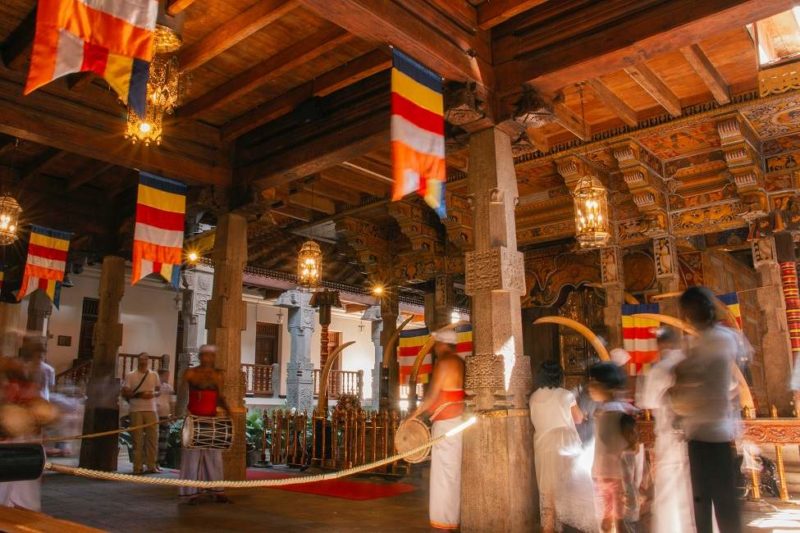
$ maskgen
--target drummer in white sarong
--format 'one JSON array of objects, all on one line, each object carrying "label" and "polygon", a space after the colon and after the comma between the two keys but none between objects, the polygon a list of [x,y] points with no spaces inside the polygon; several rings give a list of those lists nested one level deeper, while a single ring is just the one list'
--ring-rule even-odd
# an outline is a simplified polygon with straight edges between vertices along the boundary
[{"label": "drummer in white sarong", "polygon": [[[222,392],[224,381],[224,373],[215,367],[216,346],[204,345],[199,350],[200,365],[187,370],[182,378],[181,387],[188,387],[188,412],[194,416],[212,417],[216,416],[218,407],[222,408],[226,416],[229,416],[229,409]],[[181,478],[208,481],[223,480],[223,470],[222,449],[182,448],[181,453]],[[191,505],[199,502],[198,498],[205,492],[211,493],[215,501],[228,504],[230,501],[221,490],[205,490],[188,487],[181,487],[179,491],[182,498],[186,498]]]},{"label": "drummer in white sarong", "polygon": [[[431,382],[425,399],[411,417],[416,417],[428,412],[433,422],[431,434],[434,439],[460,424],[464,406],[464,392],[463,388],[465,367],[464,362],[456,351],[457,335],[451,328],[433,332],[435,364]],[[431,527],[438,529],[453,530],[459,528],[460,520],[461,468],[462,454],[462,436],[460,433],[437,443],[432,447],[431,456],[429,513]]]}]

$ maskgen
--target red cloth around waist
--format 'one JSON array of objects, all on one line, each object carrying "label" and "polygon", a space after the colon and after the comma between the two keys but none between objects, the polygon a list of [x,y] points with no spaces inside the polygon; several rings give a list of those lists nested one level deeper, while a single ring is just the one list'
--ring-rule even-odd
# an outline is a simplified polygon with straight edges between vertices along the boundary
[{"label": "red cloth around waist", "polygon": [[218,391],[214,389],[190,389],[189,393],[188,410],[191,414],[198,416],[215,416],[218,402]]},{"label": "red cloth around waist", "polygon": [[[463,390],[442,390],[436,400],[429,410],[431,414],[431,420],[435,421],[451,419],[460,416],[464,410],[464,402],[465,394]],[[447,403],[456,402],[443,408],[437,414],[436,412],[439,407]]]}]

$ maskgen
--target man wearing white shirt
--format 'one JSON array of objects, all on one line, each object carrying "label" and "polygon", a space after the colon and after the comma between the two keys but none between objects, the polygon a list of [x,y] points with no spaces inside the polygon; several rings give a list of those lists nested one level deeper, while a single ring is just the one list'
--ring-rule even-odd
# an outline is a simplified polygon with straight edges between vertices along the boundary
[{"label": "man wearing white shirt", "polygon": [[159,395],[160,381],[157,374],[149,369],[150,361],[149,354],[144,352],[139,355],[137,369],[127,375],[122,388],[122,396],[129,402],[131,426],[149,425],[147,427],[133,431],[134,461],[134,474],[143,474],[142,466],[144,461],[148,472],[156,472],[160,471],[156,463],[158,439],[158,421],[156,399]]}]

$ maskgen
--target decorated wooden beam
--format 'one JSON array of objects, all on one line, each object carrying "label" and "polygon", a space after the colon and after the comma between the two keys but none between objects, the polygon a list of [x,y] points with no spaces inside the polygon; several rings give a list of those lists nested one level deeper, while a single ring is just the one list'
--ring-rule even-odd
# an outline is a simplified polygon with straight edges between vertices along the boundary
[{"label": "decorated wooden beam", "polygon": [[179,119],[192,118],[222,106],[255,90],[270,81],[320,56],[353,39],[352,35],[333,25],[317,32],[313,37],[304,39],[287,47],[252,67],[243,73],[178,108],[176,115]]},{"label": "decorated wooden beam", "polygon": [[482,3],[478,8],[478,22],[481,29],[488,30],[517,15],[534,8],[546,2],[546,0],[492,0]]},{"label": "decorated wooden beam", "polygon": [[635,127],[639,124],[636,111],[620,98],[599,78],[593,78],[587,81],[587,84],[592,90],[597,98],[616,115],[628,126]]},{"label": "decorated wooden beam", "polygon": [[728,85],[719,71],[711,62],[699,45],[693,44],[689,46],[681,48],[681,53],[708,88],[717,103],[721,105],[730,103],[730,90]]},{"label": "decorated wooden beam", "polygon": [[2,44],[0,55],[5,66],[10,69],[17,70],[21,69],[30,54],[31,49],[35,32],[36,16],[36,9],[33,9],[11,33]]},{"label": "decorated wooden beam", "polygon": [[320,175],[322,184],[327,187],[333,185],[340,187],[347,188],[362,192],[374,197],[383,197],[389,192],[389,185],[370,177],[364,176],[357,172],[354,172],[350,169],[339,166],[334,166],[321,171]]},{"label": "decorated wooden beam", "polygon": [[[569,39],[564,39],[560,32],[552,32],[561,40],[527,53],[520,57],[512,51],[520,45],[514,38],[507,43],[496,42],[494,50],[498,90],[502,94],[517,93],[523,83],[531,83],[543,93],[552,94],[564,86],[607,74],[698,42],[707,36],[743,27],[747,24],[792,8],[795,3],[791,0],[707,0],[700,2],[693,0],[673,0],[669,2],[649,2],[651,7],[633,12],[623,18],[598,28],[589,28]],[[576,9],[560,21],[567,27],[585,27],[585,10]],[[591,3],[596,5],[606,8],[605,3]],[[505,47],[510,54],[503,51],[500,46]]]},{"label": "decorated wooden beam", "polygon": [[327,95],[391,67],[391,60],[388,53],[383,50],[374,50],[326,73],[311,81],[292,89],[278,97],[265,103],[230,121],[222,127],[222,135],[224,140],[232,140],[272,120],[289,113],[312,97],[322,97]]},{"label": "decorated wooden beam", "polygon": [[178,15],[186,9],[196,1],[194,0],[166,0],[167,4],[167,13],[172,16]]},{"label": "decorated wooden beam", "polygon": [[55,96],[47,90],[37,91],[26,97],[22,97],[22,84],[0,78],[0,132],[9,135],[87,157],[130,168],[136,168],[195,183],[205,183],[226,186],[231,182],[230,169],[219,163],[219,148],[186,143],[177,139],[166,139],[161,147],[145,147],[131,144],[123,138],[125,123],[124,116],[107,113]]},{"label": "decorated wooden beam", "polygon": [[85,165],[79,168],[70,178],[67,187],[67,191],[74,191],[83,185],[91,182],[96,178],[113,168],[115,165],[111,163],[101,161],[91,160]]},{"label": "decorated wooden beam", "polygon": [[669,87],[644,63],[640,63],[624,69],[627,74],[639,85],[660,105],[671,115],[676,117],[681,115],[682,111],[681,105],[679,99]]},{"label": "decorated wooden beam", "polygon": [[184,71],[191,71],[201,66],[223,52],[234,46],[248,37],[274,22],[297,7],[297,0],[260,0],[251,7],[243,11],[231,19],[222,23],[218,28],[199,41],[181,50],[178,55],[180,67]]},{"label": "decorated wooden beam", "polygon": [[19,178],[20,183],[24,185],[33,177],[37,175],[41,172],[48,166],[62,159],[68,152],[54,148],[48,148],[32,162],[20,171]]},{"label": "decorated wooden beam", "polygon": [[366,40],[389,44],[398,48],[421,61],[427,66],[446,78],[456,81],[472,80],[484,87],[492,88],[494,78],[489,57],[479,55],[486,35],[471,36],[460,33],[454,36],[446,35],[438,28],[428,25],[428,21],[403,4],[389,1],[376,2],[372,0],[300,0],[303,5],[321,17],[327,19],[351,33]]}]

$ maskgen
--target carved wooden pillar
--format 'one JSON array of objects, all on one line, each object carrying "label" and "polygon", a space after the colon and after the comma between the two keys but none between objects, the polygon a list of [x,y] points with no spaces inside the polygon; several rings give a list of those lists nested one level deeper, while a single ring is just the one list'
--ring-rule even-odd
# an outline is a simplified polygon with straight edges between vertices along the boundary
[{"label": "carved wooden pillar", "polygon": [[21,310],[21,306],[9,303],[0,302],[0,356],[12,357],[17,355],[21,346],[22,336],[22,331],[20,330],[19,317]]},{"label": "carved wooden pillar", "polygon": [[371,403],[374,410],[380,407],[381,375],[383,352],[381,340],[381,335],[383,327],[383,323],[380,313],[380,306],[374,305],[365,310],[361,318],[363,320],[370,322],[371,328],[371,337],[374,349],[374,363],[372,373],[372,381],[371,388],[372,392]]},{"label": "carved wooden pillar", "polygon": [[[799,363],[792,358],[789,330],[787,323],[786,308],[781,277],[781,268],[778,261],[773,236],[752,241],[753,263],[761,278],[757,292],[758,305],[761,311],[762,336],[761,340],[765,385],[768,403],[777,406],[781,416],[790,416],[792,395],[787,386],[787,378],[791,373],[792,365]],[[767,405],[761,410],[766,412]]]},{"label": "carved wooden pillar", "polygon": [[247,261],[247,224],[244,216],[228,213],[219,218],[215,234],[215,241],[213,253],[214,269],[214,280],[211,300],[209,301],[206,324],[208,335],[208,342],[217,346],[218,352],[216,363],[217,367],[225,372],[224,394],[230,407],[234,426],[234,435],[232,447],[223,454],[225,479],[245,480],[246,457],[244,393],[241,366],[241,333],[245,327],[246,308],[242,298],[242,284],[243,270]]},{"label": "carved wooden pillar", "polygon": [[[125,260],[120,257],[108,256],[103,259],[99,289],[99,300],[98,317],[94,331],[94,342],[91,374],[88,385],[83,427],[83,434],[113,430],[117,429],[119,416],[117,400],[120,385],[115,373],[119,349],[122,343],[123,326],[120,322],[120,305],[125,286]],[[113,471],[117,469],[118,443],[117,434],[105,437],[82,441],[80,456],[80,466],[84,468]]]},{"label": "carved wooden pillar", "polygon": [[466,386],[469,404],[478,412],[493,411],[499,416],[479,417],[477,423],[464,434],[461,511],[463,531],[531,532],[536,524],[538,501],[533,473],[532,430],[526,404],[531,388],[530,359],[522,354],[522,330],[520,300],[525,292],[523,257],[517,249],[515,223],[515,204],[518,194],[510,138],[495,127],[472,134],[470,140],[468,181],[473,200],[475,249],[466,255],[466,290],[473,300],[474,355],[467,357]]},{"label": "carved wooden pillar", "polygon": [[[674,238],[670,236],[661,236],[653,239],[653,249],[657,281],[661,293],[665,293],[676,292],[680,290],[680,282],[678,266],[677,251]],[[678,298],[668,298],[660,302],[660,312],[667,315],[674,316],[678,316]]]},{"label": "carved wooden pillar", "polygon": [[435,280],[434,291],[425,295],[425,319],[426,325],[430,331],[434,331],[450,323],[452,313],[454,306],[454,296],[453,275],[441,274],[436,276]]},{"label": "carved wooden pillar", "polygon": [[286,397],[288,406],[299,410],[311,412],[313,408],[313,374],[314,368],[311,359],[311,342],[316,322],[316,311],[310,304],[312,293],[298,289],[287,291],[281,294],[276,305],[288,309],[288,320],[287,324],[290,335],[290,359],[287,365],[287,382]]},{"label": "carved wooden pillar", "polygon": [[600,255],[602,282],[606,295],[606,302],[604,310],[604,323],[607,329],[607,340],[610,348],[622,347],[623,343],[622,334],[622,305],[624,301],[624,284],[622,264],[622,249],[618,246],[611,246],[600,250]]},{"label": "carved wooden pillar", "polygon": [[[400,383],[399,366],[396,348],[383,363],[381,382],[381,408],[390,409],[399,409],[400,401]],[[386,347],[389,340],[397,330],[397,321],[399,314],[399,302],[396,290],[384,291],[380,304],[380,311],[383,322],[381,334],[381,345]]]}]

